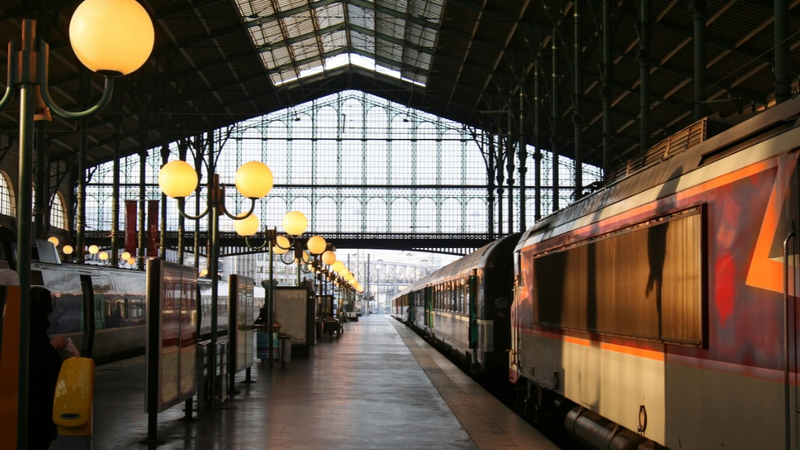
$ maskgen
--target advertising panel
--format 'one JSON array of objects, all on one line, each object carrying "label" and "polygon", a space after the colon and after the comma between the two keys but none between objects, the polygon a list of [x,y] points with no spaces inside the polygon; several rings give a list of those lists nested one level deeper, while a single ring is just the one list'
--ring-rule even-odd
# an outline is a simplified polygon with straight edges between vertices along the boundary
[{"label": "advertising panel", "polygon": [[235,330],[235,336],[231,336],[230,342],[233,347],[232,352],[235,356],[232,362],[231,373],[237,373],[251,367],[253,363],[254,315],[254,280],[248,276],[230,275],[229,282],[229,303],[230,307],[229,316],[229,330]]},{"label": "advertising panel", "polygon": [[195,369],[196,335],[195,312],[197,301],[197,282],[195,269],[161,260],[149,260],[147,268],[147,336],[146,359],[147,367],[146,390],[146,412],[150,413],[163,411],[192,397],[195,393]]}]

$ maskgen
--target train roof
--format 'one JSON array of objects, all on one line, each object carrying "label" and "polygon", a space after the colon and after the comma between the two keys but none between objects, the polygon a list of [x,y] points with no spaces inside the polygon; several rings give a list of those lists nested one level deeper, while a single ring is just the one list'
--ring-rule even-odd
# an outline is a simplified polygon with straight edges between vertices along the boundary
[{"label": "train roof", "polygon": [[504,252],[510,254],[511,250],[516,243],[520,236],[519,232],[501,238],[484,246],[477,250],[449,264],[422,278],[397,295],[401,295],[421,289],[429,285],[452,279],[459,278],[471,274],[474,269],[489,267],[493,265],[496,257]]},{"label": "train roof", "polygon": [[[800,98],[795,98],[768,109],[736,126],[709,138],[696,138],[697,133],[705,133],[706,119],[697,122],[653,147],[644,155],[616,170],[611,175],[613,179],[608,185],[568,206],[544,218],[525,231],[517,245],[516,251],[530,244],[532,239],[540,241],[556,236],[571,229],[571,225],[580,219],[581,226],[591,225],[605,217],[599,211],[617,204],[619,212],[626,210],[625,200],[652,188],[664,185],[707,164],[750,147],[759,142],[798,126],[800,115]],[[661,189],[653,200],[673,194],[671,189]],[[681,146],[674,146],[674,141],[682,141]],[[623,167],[628,167],[627,173]]]}]

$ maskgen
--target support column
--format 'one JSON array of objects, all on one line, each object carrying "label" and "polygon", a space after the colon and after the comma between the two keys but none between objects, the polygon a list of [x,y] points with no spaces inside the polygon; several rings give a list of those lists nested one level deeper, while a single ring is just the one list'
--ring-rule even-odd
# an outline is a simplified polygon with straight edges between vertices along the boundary
[{"label": "support column", "polygon": [[542,180],[541,121],[540,74],[541,69],[540,65],[540,61],[537,55],[534,63],[535,67],[534,72],[534,87],[533,110],[533,132],[534,156],[534,193],[536,199],[534,205],[534,221],[538,222],[542,217],[541,205],[542,201]]},{"label": "support column", "polygon": [[560,207],[559,202],[559,181],[558,131],[558,94],[558,53],[557,38],[558,30],[554,27],[552,31],[551,48],[552,49],[551,62],[552,67],[551,96],[550,101],[551,105],[551,131],[550,136],[552,156],[552,205],[551,209],[553,212],[558,211]]},{"label": "support column", "polygon": [[496,159],[494,164],[497,189],[497,203],[498,207],[497,222],[497,231],[498,235],[502,235],[503,225],[503,210],[504,178],[502,161],[503,147],[502,139],[498,136],[492,136],[490,141],[491,157]]},{"label": "support column", "polygon": [[707,114],[707,108],[705,102],[707,94],[706,89],[706,53],[705,49],[706,45],[706,12],[708,4],[708,0],[692,0],[690,3],[690,9],[693,14],[694,34],[693,40],[694,46],[694,114],[693,119],[696,121],[704,118]]},{"label": "support column", "polygon": [[574,134],[574,178],[575,182],[574,191],[574,197],[576,201],[582,197],[583,193],[582,164],[582,84],[582,56],[581,33],[581,0],[576,0],[573,4],[574,34],[573,60],[574,100],[573,116]]},{"label": "support column", "polygon": [[524,82],[525,74],[523,71],[519,88],[519,112],[518,117],[519,123],[518,146],[519,144],[518,152],[519,166],[518,170],[519,176],[519,203],[520,231],[524,231],[527,229],[526,216],[527,212],[526,203],[526,185],[527,163],[527,145],[525,121],[525,109],[526,95]]},{"label": "support column", "polygon": [[602,13],[602,67],[603,71],[602,82],[602,130],[603,138],[602,143],[603,167],[604,177],[607,177],[611,170],[611,138],[612,134],[611,127],[611,79],[612,75],[611,48],[611,38],[610,21],[611,9],[610,0],[603,0]]},{"label": "support column", "polygon": [[788,0],[774,0],[775,44],[774,69],[775,77],[775,94],[777,103],[783,102],[791,98],[791,63],[789,45],[789,4]]},{"label": "support column", "polygon": [[140,149],[139,156],[140,163],[139,166],[139,193],[138,204],[139,202],[138,212],[137,239],[138,268],[141,272],[146,270],[147,249],[146,244],[146,224],[145,220],[146,202],[146,186],[145,182],[146,178],[147,154],[146,145],[146,132],[143,132],[143,142]]},{"label": "support column", "polygon": [[515,168],[514,163],[514,143],[512,137],[512,121],[513,117],[510,99],[508,103],[509,108],[508,119],[508,133],[504,140],[505,141],[506,159],[507,182],[508,194],[508,210],[507,214],[508,220],[508,234],[513,234],[514,230],[514,226],[513,222],[514,218],[514,203],[513,199],[514,175]]},{"label": "support column", "polygon": [[495,235],[494,229],[495,221],[494,207],[495,201],[495,171],[494,167],[495,163],[493,146],[490,139],[487,143],[486,134],[482,134],[481,138],[483,141],[482,145],[487,166],[487,179],[488,183],[487,190],[487,207],[488,213],[487,222],[487,228],[489,236],[489,240],[495,240]]},{"label": "support column", "polygon": [[119,230],[120,208],[120,180],[121,138],[122,104],[123,94],[121,84],[118,84],[116,94],[113,98],[114,120],[115,139],[114,140],[114,162],[112,190],[112,209],[111,213],[112,219],[110,235],[111,242],[110,261],[112,266],[117,267],[119,255]]},{"label": "support column", "polygon": [[[33,237],[37,239],[45,239],[46,229],[47,208],[50,189],[49,188],[49,180],[48,159],[45,151],[46,147],[46,136],[43,130],[39,129],[35,132],[34,148],[35,158],[34,162],[35,176],[34,185],[35,189],[34,193],[35,195],[32,212],[33,226]],[[37,128],[45,126],[40,121]]]},{"label": "support column", "polygon": [[[159,227],[158,254],[159,258],[166,258],[166,243],[167,221],[167,208],[166,201],[167,197],[162,191],[160,201],[160,214]],[[163,143],[161,149],[162,167],[168,163],[170,152],[168,143]]]},{"label": "support column", "polygon": [[[76,199],[76,224],[75,263],[84,263],[86,249],[85,240],[86,196],[86,178],[87,156],[88,140],[86,120],[81,120],[78,125],[80,131],[79,136],[79,149],[77,173],[78,178]],[[88,98],[89,84],[89,77],[85,70],[81,68],[81,75],[79,92],[82,99]]]},{"label": "support column", "polygon": [[651,51],[650,44],[651,27],[650,18],[650,0],[639,0],[639,36],[640,40],[639,47],[640,83],[640,152],[645,153],[649,148],[649,143],[650,133],[649,129],[650,115],[650,93],[649,89],[650,67],[650,55]]}]

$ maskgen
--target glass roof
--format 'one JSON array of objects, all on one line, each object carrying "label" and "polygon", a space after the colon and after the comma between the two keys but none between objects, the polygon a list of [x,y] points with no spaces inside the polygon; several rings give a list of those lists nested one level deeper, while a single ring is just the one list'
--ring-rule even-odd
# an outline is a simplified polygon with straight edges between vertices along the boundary
[{"label": "glass roof", "polygon": [[424,86],[427,80],[439,23],[441,19],[443,0],[236,0],[246,25],[275,86],[279,86],[311,77],[324,76],[337,69],[341,70],[350,66],[364,69],[407,82]]}]

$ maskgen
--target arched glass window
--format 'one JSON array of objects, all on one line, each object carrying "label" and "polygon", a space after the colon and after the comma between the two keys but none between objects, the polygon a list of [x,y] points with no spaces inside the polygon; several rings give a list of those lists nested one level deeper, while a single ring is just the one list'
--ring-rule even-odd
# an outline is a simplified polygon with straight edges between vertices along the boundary
[{"label": "arched glass window", "polygon": [[10,186],[7,174],[4,172],[0,172],[0,214],[15,217],[15,201],[14,194]]},{"label": "arched glass window", "polygon": [[65,202],[63,197],[61,193],[57,192],[55,196],[51,205],[50,214],[50,225],[53,227],[66,230],[68,229],[66,218],[65,209]]}]

